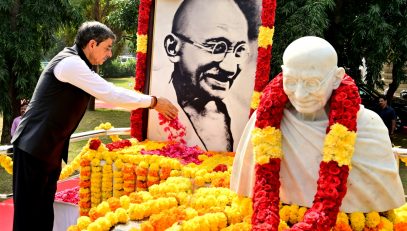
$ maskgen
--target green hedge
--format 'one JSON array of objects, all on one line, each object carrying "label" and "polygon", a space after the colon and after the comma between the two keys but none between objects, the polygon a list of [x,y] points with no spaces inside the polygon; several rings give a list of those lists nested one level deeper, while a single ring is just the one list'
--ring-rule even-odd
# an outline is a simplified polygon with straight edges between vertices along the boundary
[{"label": "green hedge", "polygon": [[133,58],[125,62],[121,62],[117,59],[113,59],[115,60],[107,60],[100,68],[100,75],[104,77],[105,78],[113,78],[122,77],[135,76],[135,70],[136,62]]}]

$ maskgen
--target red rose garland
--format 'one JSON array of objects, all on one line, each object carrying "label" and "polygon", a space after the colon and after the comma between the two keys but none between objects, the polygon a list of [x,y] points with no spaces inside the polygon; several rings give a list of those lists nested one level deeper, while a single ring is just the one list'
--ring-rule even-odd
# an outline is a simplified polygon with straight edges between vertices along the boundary
[{"label": "red rose garland", "polygon": [[261,16],[262,24],[259,29],[258,42],[258,49],[257,64],[255,76],[255,81],[254,90],[252,98],[251,108],[250,115],[256,109],[259,101],[260,94],[269,81],[270,66],[270,62],[272,55],[272,47],[274,31],[274,25],[276,4],[276,0],[262,0],[262,9]]},{"label": "red rose garland", "polygon": [[[135,85],[134,89],[137,91],[143,92],[144,90],[146,78],[146,74],[147,48],[147,39],[148,29],[152,0],[141,0],[139,7],[138,27],[137,36],[137,57],[136,72]],[[142,122],[143,124],[142,115],[144,108],[131,111],[130,119],[131,131],[131,136],[139,140],[143,140],[142,133]]]},{"label": "red rose garland", "polygon": [[[327,136],[324,144],[323,157],[320,166],[317,191],[314,197],[314,204],[306,213],[303,220],[293,226],[290,230],[330,230],[335,224],[338,212],[347,189],[346,183],[349,173],[349,169],[355,138],[357,113],[359,109],[360,99],[355,82],[346,74],[341,84],[333,93],[331,99],[329,117],[329,125],[326,132]],[[282,155],[280,126],[284,109],[288,100],[283,90],[282,73],[275,77],[264,90],[260,102],[252,141],[256,158],[255,172],[256,176],[253,192],[253,203],[252,230],[268,230],[277,231],[280,222],[279,213],[279,191],[280,185],[279,174]],[[340,148],[345,149],[344,153],[339,153]],[[269,142],[265,139],[275,139]],[[265,146],[268,151],[263,151]]]}]

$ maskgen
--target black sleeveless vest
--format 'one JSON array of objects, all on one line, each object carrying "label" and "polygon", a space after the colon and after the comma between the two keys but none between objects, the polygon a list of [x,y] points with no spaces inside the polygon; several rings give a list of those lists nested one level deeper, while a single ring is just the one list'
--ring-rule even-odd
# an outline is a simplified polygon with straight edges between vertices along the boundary
[{"label": "black sleeveless vest", "polygon": [[61,165],[61,157],[66,163],[70,136],[76,129],[86,110],[90,97],[88,93],[70,84],[59,81],[54,74],[54,68],[62,59],[76,55],[85,61],[89,68],[92,67],[81,49],[76,46],[66,48],[59,53],[51,60],[42,73],[39,79],[25,114],[22,119],[12,140],[13,144],[20,149],[48,163],[52,166],[57,167]]}]

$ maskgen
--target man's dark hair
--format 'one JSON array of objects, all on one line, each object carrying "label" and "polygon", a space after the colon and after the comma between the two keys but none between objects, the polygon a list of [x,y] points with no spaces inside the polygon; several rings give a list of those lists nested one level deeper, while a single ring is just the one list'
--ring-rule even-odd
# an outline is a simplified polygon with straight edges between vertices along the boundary
[{"label": "man's dark hair", "polygon": [[387,100],[387,99],[385,95],[379,95],[378,100],[381,99],[385,100],[386,102]]},{"label": "man's dark hair", "polygon": [[98,44],[110,38],[110,39],[115,40],[116,38],[115,34],[112,31],[112,30],[105,25],[99,22],[95,21],[84,22],[79,28],[75,39],[75,44],[81,48],[83,48],[87,45],[90,40],[95,40]]}]

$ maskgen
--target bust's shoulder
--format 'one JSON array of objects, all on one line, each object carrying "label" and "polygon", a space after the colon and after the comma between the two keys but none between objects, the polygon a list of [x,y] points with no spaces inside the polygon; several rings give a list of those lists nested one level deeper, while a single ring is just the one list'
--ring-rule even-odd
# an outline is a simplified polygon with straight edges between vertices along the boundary
[{"label": "bust's shoulder", "polygon": [[357,122],[358,124],[358,130],[360,127],[369,126],[367,127],[381,126],[385,127],[385,126],[382,120],[379,115],[375,112],[371,110],[366,108],[362,105],[360,105],[360,108],[357,116],[358,116]]}]

